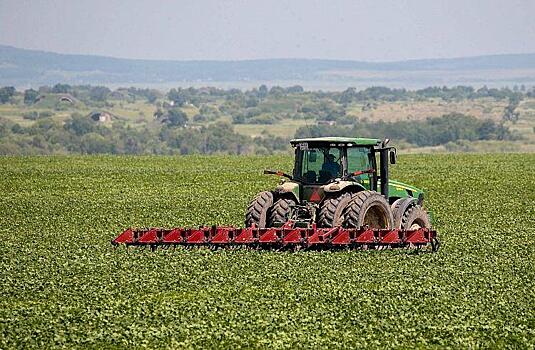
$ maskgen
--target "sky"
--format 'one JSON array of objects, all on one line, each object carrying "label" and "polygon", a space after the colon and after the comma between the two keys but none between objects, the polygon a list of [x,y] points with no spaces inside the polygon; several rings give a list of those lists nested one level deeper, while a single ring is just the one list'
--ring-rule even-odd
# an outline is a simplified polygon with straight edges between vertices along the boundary
[{"label": "sky", "polygon": [[197,0],[186,1],[140,0],[119,1],[115,0],[31,0],[0,0],[0,44],[63,53],[89,54],[128,58],[183,60],[199,59],[230,60],[273,58],[312,58],[372,61],[391,61],[427,58],[441,58],[513,53],[535,53],[535,0],[405,0],[388,1],[330,0],[326,1],[304,0],[273,1]]}]

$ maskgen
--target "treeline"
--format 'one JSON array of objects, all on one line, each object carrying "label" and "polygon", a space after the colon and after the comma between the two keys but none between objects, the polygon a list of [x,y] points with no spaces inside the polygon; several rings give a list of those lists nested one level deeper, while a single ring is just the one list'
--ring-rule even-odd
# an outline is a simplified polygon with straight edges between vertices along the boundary
[{"label": "treeline", "polygon": [[[110,154],[257,154],[266,154],[288,150],[288,140],[270,135],[253,138],[236,133],[230,123],[217,123],[203,127],[187,128],[165,123],[138,128],[134,128],[123,123],[115,123],[111,126],[104,126],[80,114],[73,114],[64,124],[49,118],[37,120],[33,125],[25,127],[4,118],[0,119],[0,154],[66,154],[70,153],[93,154],[105,153]],[[515,136],[501,123],[497,123],[491,120],[482,120],[461,114],[449,114],[441,117],[430,118],[421,121],[373,122],[360,121],[351,126],[341,126],[315,125],[298,129],[295,137],[305,137],[336,136],[387,137],[399,141],[403,140],[415,146],[435,146],[463,140],[473,141],[482,140],[512,140]]]},{"label": "treeline", "polygon": [[120,122],[113,123],[110,127],[102,125],[88,117],[75,113],[63,123],[47,118],[38,120],[30,126],[25,127],[0,117],[0,155],[61,154],[79,153],[84,154],[239,154],[265,154],[288,149],[287,140],[271,136],[260,138],[253,138],[236,133],[231,125],[227,123],[218,123],[204,127],[192,128],[177,127],[171,124],[164,123],[156,125],[148,125],[142,128],[135,128]]},{"label": "treeline", "polygon": [[419,121],[375,122],[359,121],[351,127],[341,126],[316,125],[309,127],[300,127],[296,133],[296,137],[316,137],[336,135],[345,136],[355,136],[375,138],[380,137],[387,137],[396,140],[404,140],[413,145],[422,147],[442,145],[461,140],[475,141],[480,140],[509,140],[514,139],[514,135],[502,123],[498,123],[488,119],[484,120],[458,113],[454,113],[439,117],[429,118]]},{"label": "treeline", "polygon": [[461,100],[466,99],[470,100],[489,97],[497,99],[520,99],[524,93],[531,95],[535,93],[533,90],[528,91],[524,85],[520,87],[516,86],[512,90],[508,88],[489,88],[485,86],[477,89],[471,86],[460,86],[450,87],[445,86],[441,87],[429,87],[417,90],[398,89],[385,87],[372,87],[359,91],[354,88],[348,88],[339,95],[338,102],[345,103],[369,101],[388,101],[392,102],[412,99],[419,100],[424,100],[430,98],[439,98],[445,101]]},{"label": "treeline", "polygon": [[[288,139],[270,135],[259,130],[261,136],[253,138],[237,133],[233,124],[256,124],[261,125],[276,124],[283,120],[294,119],[307,122],[310,126],[297,129],[296,137],[334,135],[376,137],[386,137],[404,141],[415,146],[435,146],[463,140],[509,140],[515,137],[503,123],[515,122],[519,119],[518,105],[524,97],[535,97],[535,90],[521,87],[507,88],[433,87],[417,90],[395,89],[383,87],[372,87],[358,91],[352,88],[339,92],[306,91],[300,86],[285,87],[264,85],[244,91],[238,89],[202,88],[175,88],[165,94],[153,89],[119,88],[114,90],[101,86],[71,86],[67,84],[57,84],[53,86],[19,91],[12,87],[0,87],[0,103],[13,105],[25,122],[16,123],[17,118],[0,117],[0,154],[59,154],[63,153],[162,154],[222,153],[229,154],[274,153],[288,150]],[[360,117],[360,112],[376,108],[381,102],[404,101],[416,103],[420,100],[439,99],[447,101],[488,98],[507,102],[501,121],[483,120],[460,114],[450,114],[418,121],[408,120],[393,122],[376,121]],[[139,117],[125,117],[112,113],[114,107],[135,106],[149,104],[152,116],[139,113]],[[144,103],[128,104],[137,100]],[[90,114],[81,115],[78,111]]]},{"label": "treeline", "polygon": [[53,86],[42,86],[37,89],[30,88],[22,91],[18,91],[13,87],[8,86],[4,87],[0,87],[0,104],[12,103],[16,103],[17,99],[23,101],[25,105],[32,105],[40,101],[49,94],[59,94],[75,100],[70,102],[80,101],[90,106],[103,106],[107,102],[113,100],[124,100],[128,101],[145,100],[149,103],[154,103],[158,98],[162,98],[166,95],[155,89],[142,89],[133,87],[127,88],[119,88],[113,91],[107,87],[103,86],[80,85],[72,86],[68,84],[61,84],[59,83]]},{"label": "treeline", "polygon": [[273,86],[269,88],[265,85],[243,91],[239,89],[224,89],[212,87],[194,88],[181,88],[171,89],[166,95],[155,89],[143,89],[132,87],[112,90],[104,86],[57,84],[51,87],[44,86],[34,89],[18,91],[13,87],[0,87],[0,103],[10,103],[18,95],[22,96],[26,104],[37,102],[40,96],[52,93],[57,94],[67,94],[87,103],[96,102],[105,102],[109,100],[130,100],[143,99],[150,103],[154,103],[159,99],[165,97],[179,107],[189,104],[199,107],[203,104],[211,102],[221,98],[232,101],[234,106],[249,108],[257,107],[260,101],[269,97],[278,98],[292,96],[306,96],[314,100],[329,99],[336,103],[345,104],[356,102],[384,101],[388,102],[437,98],[447,101],[490,97],[496,99],[520,99],[524,96],[529,97],[535,97],[535,89],[522,86],[515,86],[511,89],[507,87],[501,88],[489,88],[485,86],[477,89],[470,86],[440,87],[431,87],[415,90],[400,89],[377,86],[360,90],[349,88],[343,91],[306,91],[299,85],[288,87]]},{"label": "treeline", "polygon": [[[504,121],[515,121],[519,118],[515,110],[521,100],[526,97],[535,97],[535,89],[522,86],[516,86],[512,89],[505,87],[501,89],[484,87],[477,89],[470,86],[442,87],[432,87],[416,90],[399,89],[384,87],[371,87],[358,91],[354,88],[349,88],[341,92],[306,91],[300,86],[294,86],[285,88],[278,86],[268,87],[263,84],[259,87],[244,91],[236,89],[225,90],[216,88],[203,88],[171,89],[167,95],[167,99],[175,106],[181,107],[191,105],[199,108],[200,112],[193,120],[198,122],[214,120],[222,115],[231,116],[232,124],[275,124],[284,119],[308,120],[317,121],[331,121],[341,124],[353,124],[355,117],[347,115],[348,108],[353,104],[359,105],[362,112],[375,109],[382,102],[417,102],[433,99],[440,99],[447,102],[488,98],[498,101],[505,100],[509,101],[509,105],[503,115]],[[217,100],[217,106],[213,106]]]},{"label": "treeline", "polygon": [[265,84],[259,87],[244,91],[237,89],[201,88],[171,89],[167,95],[168,99],[180,105],[190,103],[197,106],[213,97],[226,97],[234,100],[242,106],[247,107],[256,107],[260,100],[271,96],[278,97],[303,94],[318,98],[323,98],[327,97],[338,103],[343,103],[374,101],[400,101],[414,99],[440,98],[446,101],[491,97],[497,99],[503,99],[520,98],[524,95],[531,97],[535,96],[535,90],[528,89],[524,86],[516,86],[511,89],[507,87],[501,88],[489,88],[485,86],[478,89],[470,86],[440,87],[431,87],[415,90],[400,89],[384,87],[371,87],[361,90],[357,90],[351,87],[341,92],[329,91],[306,91],[299,85],[288,87],[273,86],[269,89]]}]

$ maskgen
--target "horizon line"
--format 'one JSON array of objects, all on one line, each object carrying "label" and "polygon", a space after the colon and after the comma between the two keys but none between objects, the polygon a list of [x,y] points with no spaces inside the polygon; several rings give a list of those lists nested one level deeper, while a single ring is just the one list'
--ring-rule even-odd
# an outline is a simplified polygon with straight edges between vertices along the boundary
[{"label": "horizon line", "polygon": [[110,59],[135,61],[154,62],[220,62],[224,63],[241,62],[268,61],[317,61],[340,62],[347,62],[373,64],[387,64],[413,62],[432,61],[441,61],[465,59],[474,59],[486,57],[523,56],[535,55],[535,52],[523,53],[501,53],[485,54],[469,56],[458,56],[442,58],[437,57],[425,58],[416,58],[399,60],[373,61],[350,59],[315,58],[289,57],[285,58],[281,57],[273,58],[236,59],[156,59],[130,58],[95,54],[73,53],[66,53],[29,48],[24,48],[0,43],[0,47],[8,48],[17,50],[30,51],[34,52],[68,56],[77,56],[94,57]]}]

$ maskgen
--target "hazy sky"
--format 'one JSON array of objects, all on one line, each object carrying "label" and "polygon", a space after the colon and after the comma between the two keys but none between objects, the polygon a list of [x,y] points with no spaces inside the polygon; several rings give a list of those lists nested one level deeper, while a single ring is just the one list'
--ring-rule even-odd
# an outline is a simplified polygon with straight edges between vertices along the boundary
[{"label": "hazy sky", "polygon": [[54,0],[0,0],[0,44],[67,53],[80,53],[132,58],[165,59],[226,59],[283,58],[320,58],[382,61],[421,58],[468,56],[490,54],[535,52],[535,0],[450,0],[378,1],[340,0],[320,1],[306,0],[272,1],[246,1],[204,0],[178,1]]}]

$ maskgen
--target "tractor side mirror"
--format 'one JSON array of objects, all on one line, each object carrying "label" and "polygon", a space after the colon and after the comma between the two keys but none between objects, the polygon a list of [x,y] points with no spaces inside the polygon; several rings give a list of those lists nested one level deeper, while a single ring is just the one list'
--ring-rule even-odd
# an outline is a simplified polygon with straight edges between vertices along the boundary
[{"label": "tractor side mirror", "polygon": [[389,152],[390,164],[396,164],[397,160],[397,153],[395,149],[394,149],[390,151]]}]

